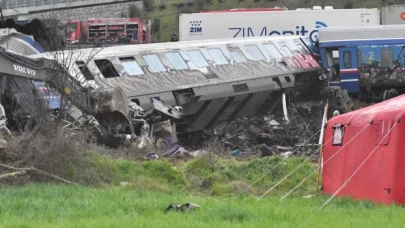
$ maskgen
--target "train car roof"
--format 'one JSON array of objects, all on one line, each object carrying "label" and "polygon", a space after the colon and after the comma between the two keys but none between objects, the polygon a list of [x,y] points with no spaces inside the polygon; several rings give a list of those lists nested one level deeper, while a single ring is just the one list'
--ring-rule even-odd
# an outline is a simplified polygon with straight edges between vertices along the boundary
[{"label": "train car roof", "polygon": [[379,44],[383,45],[396,44],[403,44],[405,41],[405,25],[381,25],[377,26],[351,27],[341,27],[319,28],[319,47],[328,47],[364,45],[372,45]]},{"label": "train car roof", "polygon": [[184,48],[196,48],[206,46],[210,46],[232,44],[250,43],[263,42],[268,42],[284,40],[289,40],[303,38],[300,36],[280,36],[278,37],[260,37],[244,38],[240,38],[228,39],[230,38],[218,39],[205,40],[191,41],[169,42],[162,43],[142,44],[126,45],[109,47],[99,48],[94,48],[78,49],[54,52],[49,52],[30,56],[30,57],[37,58],[45,57],[46,58],[53,59],[57,55],[61,55],[65,56],[71,54],[80,56],[80,58],[85,58],[89,56],[105,57],[106,56],[116,56],[118,55],[123,56],[126,54],[131,55],[135,53],[146,52],[156,52],[164,50],[172,50]]}]

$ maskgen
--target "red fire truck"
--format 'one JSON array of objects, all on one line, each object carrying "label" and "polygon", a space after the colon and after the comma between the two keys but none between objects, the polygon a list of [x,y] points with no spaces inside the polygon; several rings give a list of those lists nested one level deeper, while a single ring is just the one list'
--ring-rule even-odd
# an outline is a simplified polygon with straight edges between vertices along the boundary
[{"label": "red fire truck", "polygon": [[68,20],[67,26],[68,30],[67,37],[67,44],[73,45],[76,44],[90,44],[88,43],[96,44],[112,45],[133,44],[151,43],[150,28],[150,22],[143,21],[139,18],[108,18],[106,19],[90,19],[86,21],[74,20]]}]

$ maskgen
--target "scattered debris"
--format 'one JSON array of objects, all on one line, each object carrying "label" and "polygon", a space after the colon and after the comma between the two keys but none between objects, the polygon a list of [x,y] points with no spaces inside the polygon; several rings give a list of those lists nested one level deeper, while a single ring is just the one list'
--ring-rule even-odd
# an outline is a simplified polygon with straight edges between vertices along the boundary
[{"label": "scattered debris", "polygon": [[22,175],[26,174],[26,171],[22,170],[23,171],[18,171],[4,174],[0,174],[0,179],[4,179],[9,177],[13,177],[18,175]]},{"label": "scattered debris", "polygon": [[201,157],[207,155],[208,153],[208,151],[206,150],[198,150],[196,151],[190,152],[190,155],[195,158]]},{"label": "scattered debris", "polygon": [[265,157],[274,155],[278,153],[278,150],[276,146],[273,146],[269,147],[265,144],[261,144],[259,148],[261,153],[261,157]]},{"label": "scattered debris", "polygon": [[34,171],[40,174],[47,176],[65,183],[78,186],[79,184],[69,181],[65,179],[49,173],[38,169],[33,167],[27,168],[18,168],[3,164],[0,163],[0,167],[2,167],[11,170],[16,170],[16,172],[11,174],[4,174],[7,175],[12,176],[25,174],[25,173],[30,171]]},{"label": "scattered debris", "polygon": [[281,153],[280,155],[284,157],[288,157],[294,153],[290,151],[289,152]]},{"label": "scattered debris", "polygon": [[160,157],[157,153],[153,152],[149,152],[151,153],[148,153],[147,157],[149,158],[156,159],[160,158]]},{"label": "scattered debris", "polygon": [[239,149],[235,149],[237,150],[232,151],[231,155],[235,156],[240,154],[240,150]]},{"label": "scattered debris", "polygon": [[167,157],[171,157],[177,154],[182,152],[185,149],[181,147],[182,146],[177,145],[171,148],[169,148],[169,150],[164,153],[164,156]]},{"label": "scattered debris", "polygon": [[195,210],[196,208],[200,208],[202,207],[198,205],[193,203],[188,203],[181,205],[176,204],[172,203],[166,208],[165,213],[169,212],[170,211],[181,212],[185,212],[186,210],[191,211]]},{"label": "scattered debris", "polygon": [[[286,121],[286,116],[285,111],[282,107],[278,110],[271,110],[265,115],[257,116],[250,118],[243,117],[229,123],[224,123],[204,132],[207,137],[211,138],[215,138],[228,149],[228,155],[243,157],[264,157],[276,155],[286,156],[290,156],[298,147],[303,146],[294,155],[308,155],[314,148],[309,146],[305,141],[319,131],[322,119],[322,114],[324,106],[322,102],[307,101],[299,103],[290,103],[288,110],[288,121]],[[316,144],[319,137],[315,136],[309,144]]]}]

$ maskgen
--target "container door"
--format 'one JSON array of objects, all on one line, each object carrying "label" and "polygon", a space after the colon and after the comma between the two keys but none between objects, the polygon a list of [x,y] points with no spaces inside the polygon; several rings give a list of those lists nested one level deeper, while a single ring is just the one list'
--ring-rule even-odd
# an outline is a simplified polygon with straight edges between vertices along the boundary
[{"label": "container door", "polygon": [[357,49],[354,47],[351,47],[347,48],[339,48],[339,57],[341,89],[345,89],[350,93],[355,93],[359,92],[359,74],[357,64]]}]

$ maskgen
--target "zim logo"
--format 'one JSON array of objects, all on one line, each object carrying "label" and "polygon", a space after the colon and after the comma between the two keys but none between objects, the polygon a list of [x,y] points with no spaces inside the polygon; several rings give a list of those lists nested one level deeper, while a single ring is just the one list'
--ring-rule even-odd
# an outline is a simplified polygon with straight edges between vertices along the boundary
[{"label": "zim logo", "polygon": [[200,33],[202,32],[202,28],[201,25],[202,21],[190,21],[190,33]]}]

